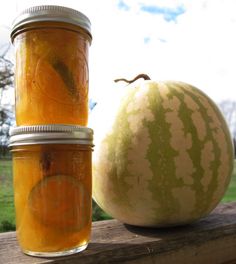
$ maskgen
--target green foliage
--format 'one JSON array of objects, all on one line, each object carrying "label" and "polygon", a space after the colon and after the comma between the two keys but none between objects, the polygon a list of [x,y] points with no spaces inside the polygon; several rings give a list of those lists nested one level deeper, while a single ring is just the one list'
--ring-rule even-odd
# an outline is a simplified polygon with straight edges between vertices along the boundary
[{"label": "green foliage", "polygon": [[8,231],[16,229],[15,228],[15,217],[14,204],[13,189],[12,168],[12,164],[11,160],[0,160],[0,232]]},{"label": "green foliage", "polygon": [[93,199],[93,208],[92,221],[96,221],[105,220],[112,219],[112,217],[110,216],[101,209]]},{"label": "green foliage", "polygon": [[0,232],[14,231],[16,229],[15,224],[12,224],[12,222],[5,220],[3,220],[0,225]]},{"label": "green foliage", "polygon": [[236,160],[235,158],[234,165],[234,169],[231,180],[229,187],[226,192],[225,196],[223,197],[222,202],[227,202],[236,201]]}]

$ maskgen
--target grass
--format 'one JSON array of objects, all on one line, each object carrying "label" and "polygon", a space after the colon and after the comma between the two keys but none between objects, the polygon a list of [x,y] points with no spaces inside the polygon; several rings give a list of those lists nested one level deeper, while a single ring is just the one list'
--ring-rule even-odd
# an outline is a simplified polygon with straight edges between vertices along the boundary
[{"label": "grass", "polygon": [[229,187],[224,196],[222,200],[222,202],[227,202],[236,201],[236,159],[234,162],[234,169],[231,180]]},{"label": "grass", "polygon": [[13,189],[12,168],[12,162],[9,160],[0,160],[0,232],[12,230],[16,229],[15,228],[15,219],[14,202]]},{"label": "grass", "polygon": [[[12,167],[12,162],[9,160],[0,160],[0,232],[10,231],[15,229],[15,220],[14,203],[13,190]],[[230,184],[228,189],[221,202],[225,202],[236,201],[236,159],[234,165],[234,170]],[[93,202],[93,221],[111,218]]]}]

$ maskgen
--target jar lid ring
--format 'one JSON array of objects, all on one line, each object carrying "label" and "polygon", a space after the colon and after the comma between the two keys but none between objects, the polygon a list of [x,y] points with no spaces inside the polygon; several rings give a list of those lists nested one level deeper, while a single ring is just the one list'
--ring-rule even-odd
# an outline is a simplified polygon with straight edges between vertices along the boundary
[{"label": "jar lid ring", "polygon": [[30,7],[20,12],[13,22],[11,33],[11,39],[13,40],[18,30],[24,26],[31,23],[37,22],[50,21],[59,22],[63,22],[81,27],[83,29],[86,31],[90,38],[92,38],[91,31],[91,23],[87,16],[81,12],[77,10],[67,7],[56,5],[42,5]]},{"label": "jar lid ring", "polygon": [[89,145],[93,146],[93,131],[91,128],[75,125],[70,125],[52,124],[50,125],[44,125],[22,126],[14,127],[10,129],[9,147],[22,145],[43,144],[78,144]]}]

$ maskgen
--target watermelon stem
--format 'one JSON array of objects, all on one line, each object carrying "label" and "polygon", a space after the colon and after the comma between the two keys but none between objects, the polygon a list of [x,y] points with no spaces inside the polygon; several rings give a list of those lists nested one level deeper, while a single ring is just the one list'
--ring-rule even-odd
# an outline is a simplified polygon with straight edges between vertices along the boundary
[{"label": "watermelon stem", "polygon": [[146,74],[141,74],[137,75],[134,79],[130,80],[128,80],[123,78],[115,79],[114,82],[124,81],[125,82],[129,83],[129,84],[134,82],[138,79],[143,78],[145,80],[151,80],[149,76]]}]

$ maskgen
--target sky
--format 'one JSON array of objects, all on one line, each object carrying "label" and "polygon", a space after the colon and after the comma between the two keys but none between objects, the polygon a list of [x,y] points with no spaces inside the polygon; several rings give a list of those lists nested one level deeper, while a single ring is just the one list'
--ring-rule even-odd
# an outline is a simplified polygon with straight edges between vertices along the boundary
[{"label": "sky", "polygon": [[117,102],[125,89],[125,83],[114,84],[113,80],[121,77],[131,79],[140,73],[146,73],[154,80],[174,80],[186,82],[199,88],[217,102],[228,99],[236,100],[236,54],[235,50],[236,44],[236,0],[230,0],[102,0],[98,1],[92,0],[50,0],[9,0],[4,2],[0,10],[0,48],[4,48],[9,41],[9,33],[12,21],[18,12],[25,8],[33,5],[48,4],[62,5],[76,9],[88,16],[92,24],[92,30],[93,40],[89,52],[90,88],[90,97],[97,102],[111,104]]}]

